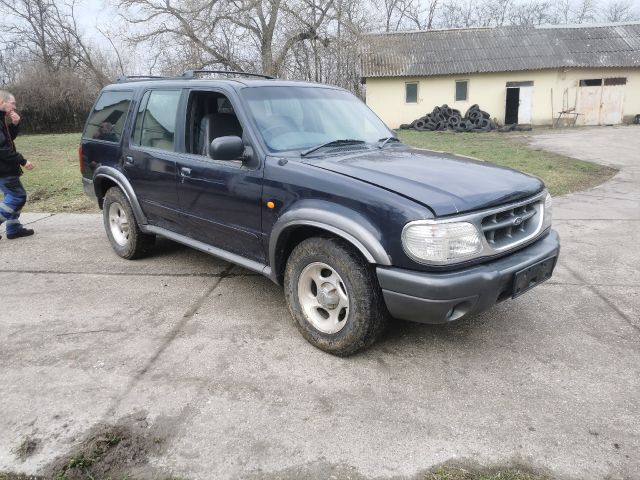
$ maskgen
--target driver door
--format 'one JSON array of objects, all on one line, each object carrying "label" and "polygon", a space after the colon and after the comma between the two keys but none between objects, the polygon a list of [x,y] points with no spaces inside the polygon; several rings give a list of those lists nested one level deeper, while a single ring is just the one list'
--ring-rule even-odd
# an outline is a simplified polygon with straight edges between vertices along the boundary
[{"label": "driver door", "polygon": [[228,96],[221,92],[213,90],[190,90],[186,116],[186,152],[181,155],[176,165],[178,177],[177,188],[181,212],[187,220],[189,236],[205,243],[265,264],[266,257],[262,244],[261,215],[262,210],[261,203],[263,173],[261,161],[258,166],[250,167],[241,160],[217,160],[208,156],[208,146],[212,140],[221,136],[239,136],[248,142],[242,124],[242,119],[238,117]]}]

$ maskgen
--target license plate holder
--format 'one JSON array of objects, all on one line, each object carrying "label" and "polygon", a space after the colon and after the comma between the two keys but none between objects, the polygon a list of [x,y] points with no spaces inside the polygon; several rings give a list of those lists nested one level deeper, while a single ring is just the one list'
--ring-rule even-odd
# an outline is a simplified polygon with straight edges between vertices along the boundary
[{"label": "license plate holder", "polygon": [[514,274],[513,289],[512,298],[516,298],[529,290],[542,283],[550,278],[554,269],[557,260],[557,256],[552,256],[527,267],[519,271]]}]

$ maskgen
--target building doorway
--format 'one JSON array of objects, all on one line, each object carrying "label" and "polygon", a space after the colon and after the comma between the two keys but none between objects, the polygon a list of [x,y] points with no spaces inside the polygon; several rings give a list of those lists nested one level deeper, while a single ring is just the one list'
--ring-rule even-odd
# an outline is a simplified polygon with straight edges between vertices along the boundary
[{"label": "building doorway", "polygon": [[623,117],[623,108],[625,93],[626,78],[620,76],[619,78],[593,79],[579,80],[576,104],[576,111],[581,114],[577,124],[586,125],[613,125],[622,123]]},{"label": "building doorway", "polygon": [[507,82],[506,88],[505,125],[516,124],[531,124],[533,81],[524,81],[522,82]]}]

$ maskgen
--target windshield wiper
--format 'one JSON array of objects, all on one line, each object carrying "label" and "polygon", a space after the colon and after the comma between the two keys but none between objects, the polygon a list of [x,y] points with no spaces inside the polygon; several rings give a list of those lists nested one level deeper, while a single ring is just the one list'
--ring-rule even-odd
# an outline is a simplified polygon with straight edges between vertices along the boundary
[{"label": "windshield wiper", "polygon": [[348,145],[363,144],[366,142],[362,140],[350,139],[338,139],[315,146],[301,153],[302,157],[306,156],[311,153],[322,148],[330,146],[337,146]]},{"label": "windshield wiper", "polygon": [[386,144],[393,141],[394,142],[401,142],[398,138],[394,136],[389,136],[391,137],[387,137],[379,139],[378,142],[383,142],[378,145],[378,148],[382,149]]}]

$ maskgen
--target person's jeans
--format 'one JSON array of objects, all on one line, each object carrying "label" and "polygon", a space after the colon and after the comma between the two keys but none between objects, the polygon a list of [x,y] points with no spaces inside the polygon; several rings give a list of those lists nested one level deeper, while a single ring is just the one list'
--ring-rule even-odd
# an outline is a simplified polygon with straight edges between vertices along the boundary
[{"label": "person's jeans", "polygon": [[19,219],[20,213],[22,208],[26,202],[27,196],[26,192],[20,181],[20,178],[16,176],[0,177],[0,191],[2,191],[4,198],[0,203],[0,224],[6,221],[6,233],[9,235],[16,233],[24,227],[20,224]]}]

